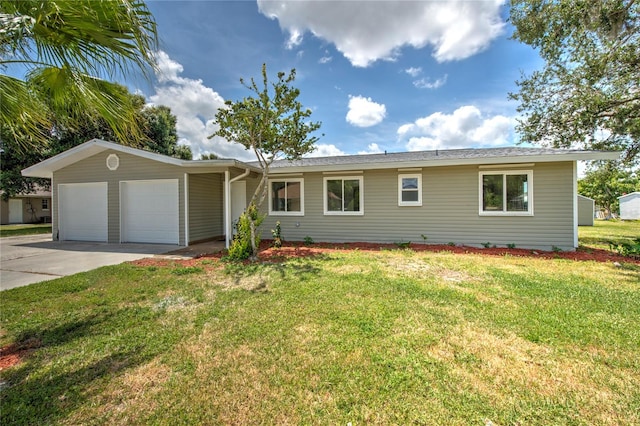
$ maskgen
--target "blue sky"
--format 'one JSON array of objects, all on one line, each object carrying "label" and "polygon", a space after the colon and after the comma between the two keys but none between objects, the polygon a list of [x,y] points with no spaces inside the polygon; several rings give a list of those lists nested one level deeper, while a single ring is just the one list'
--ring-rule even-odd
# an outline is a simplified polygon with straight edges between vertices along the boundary
[{"label": "blue sky", "polygon": [[301,90],[300,102],[313,110],[312,120],[322,122],[316,155],[336,155],[386,151],[394,152],[419,150],[513,145],[518,141],[514,129],[517,104],[507,99],[508,92],[517,90],[514,80],[541,67],[542,62],[531,48],[509,39],[512,30],[506,22],[509,7],[501,0],[473,1],[246,1],[149,1],[148,5],[157,20],[161,50],[158,54],[159,72],[153,82],[127,81],[129,87],[144,94],[150,102],[169,106],[177,117],[180,140],[191,147],[195,158],[206,152],[246,160],[254,158],[240,146],[207,136],[215,131],[214,114],[226,100],[237,100],[251,93],[238,82],[240,78],[260,78],[261,64],[266,63],[270,76],[295,68],[298,74],[294,85]]}]

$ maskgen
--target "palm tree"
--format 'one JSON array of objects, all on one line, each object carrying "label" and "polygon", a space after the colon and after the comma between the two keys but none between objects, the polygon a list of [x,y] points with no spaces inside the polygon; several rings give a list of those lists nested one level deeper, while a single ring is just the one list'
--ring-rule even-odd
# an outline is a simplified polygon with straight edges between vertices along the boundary
[{"label": "palm tree", "polygon": [[[4,126],[3,133],[12,139],[3,141],[6,147],[17,149],[46,144],[58,125],[72,129],[78,118],[88,113],[96,114],[105,120],[118,138],[136,143],[145,137],[135,119],[136,109],[131,100],[117,85],[106,80],[128,75],[135,70],[142,70],[147,77],[155,65],[154,53],[157,49],[157,32],[155,20],[143,0],[19,0],[0,0],[0,69],[0,126]],[[23,79],[3,72],[10,69],[25,70]]]}]

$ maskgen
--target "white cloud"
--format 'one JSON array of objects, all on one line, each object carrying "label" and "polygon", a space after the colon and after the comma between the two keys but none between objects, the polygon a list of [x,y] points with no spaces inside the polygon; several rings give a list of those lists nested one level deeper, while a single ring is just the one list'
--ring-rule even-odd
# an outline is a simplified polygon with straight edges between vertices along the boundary
[{"label": "white cloud", "polygon": [[155,55],[159,70],[157,75],[159,83],[155,88],[155,94],[149,97],[150,102],[157,105],[166,105],[177,118],[177,131],[180,143],[190,146],[193,153],[194,159],[199,159],[201,154],[213,152],[221,157],[251,160],[256,159],[239,144],[231,143],[219,137],[208,139],[209,135],[216,131],[215,116],[219,108],[224,107],[224,99],[216,92],[203,84],[202,80],[186,78],[179,76],[183,71],[182,65],[172,59],[164,52],[160,51]]},{"label": "white cloud", "polygon": [[325,64],[330,62],[332,61],[332,57],[330,56],[324,56],[320,58],[318,62],[321,64]]},{"label": "white cloud", "polygon": [[346,121],[351,124],[358,127],[369,127],[380,123],[386,117],[386,108],[384,104],[379,104],[375,102],[370,98],[366,98],[361,96],[353,96],[349,95],[349,110],[346,116]]},{"label": "white cloud", "polygon": [[501,115],[496,115],[485,118],[476,106],[464,106],[457,109],[451,115],[438,112],[399,127],[397,132],[400,139],[406,141],[406,146],[409,151],[427,150],[439,148],[487,147],[506,145],[510,143],[509,139],[513,132],[514,119]]},{"label": "white cloud", "polygon": [[307,157],[318,157],[339,156],[348,155],[333,144],[315,144],[316,149],[311,153],[304,156]]},{"label": "white cloud", "polygon": [[407,69],[405,69],[405,71],[406,73],[415,78],[416,77],[422,73],[422,68],[420,67],[411,67]]},{"label": "white cloud", "polygon": [[261,13],[272,19],[277,19],[281,28],[289,33],[287,48],[294,48],[302,43],[304,34],[308,31],[318,38],[331,42],[354,66],[365,67],[378,60],[395,60],[402,47],[409,46],[420,49],[428,45],[433,48],[433,57],[439,62],[464,59],[486,49],[491,42],[503,32],[505,25],[500,16],[500,9],[505,0],[468,1],[464,0],[438,1],[323,1],[311,0],[289,1],[258,0],[258,6]]},{"label": "white cloud", "polygon": [[385,152],[375,143],[372,143],[368,145],[367,150],[361,151],[358,152],[359,155],[374,154]]},{"label": "white cloud", "polygon": [[416,88],[423,89],[436,89],[443,86],[446,83],[448,76],[446,73],[444,76],[440,78],[433,81],[429,78],[423,78],[419,80],[414,81],[413,83]]}]

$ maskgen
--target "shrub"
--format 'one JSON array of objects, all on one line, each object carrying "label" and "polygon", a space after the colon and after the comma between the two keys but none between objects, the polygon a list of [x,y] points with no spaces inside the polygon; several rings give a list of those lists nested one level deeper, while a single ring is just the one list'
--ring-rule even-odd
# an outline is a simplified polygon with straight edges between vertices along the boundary
[{"label": "shrub", "polygon": [[257,229],[264,219],[264,216],[260,214],[254,204],[250,204],[246,211],[240,216],[236,225],[237,232],[229,248],[227,259],[234,261],[239,261],[249,259],[253,254],[251,238],[251,222],[253,221],[256,229],[255,242],[256,247],[258,247],[260,242],[260,236]]},{"label": "shrub", "polygon": [[273,239],[272,246],[275,248],[281,248],[282,246],[281,225],[279,221],[277,221],[276,224],[275,229],[272,229],[271,231]]},{"label": "shrub", "polygon": [[314,244],[314,242],[313,238],[309,236],[305,236],[303,240],[303,241],[305,245],[309,245]]},{"label": "shrub", "polygon": [[636,238],[630,242],[619,242],[615,243],[610,241],[610,250],[615,251],[624,256],[636,258],[640,258],[640,238]]}]

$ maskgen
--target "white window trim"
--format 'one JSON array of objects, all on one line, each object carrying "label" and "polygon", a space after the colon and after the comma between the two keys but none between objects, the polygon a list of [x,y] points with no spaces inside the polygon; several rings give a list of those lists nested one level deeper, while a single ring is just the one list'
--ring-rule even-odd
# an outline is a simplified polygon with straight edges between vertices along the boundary
[{"label": "white window trim", "polygon": [[[355,216],[360,216],[364,215],[364,189],[363,176],[331,176],[323,178],[323,203],[324,215]],[[327,184],[328,180],[358,180],[360,189],[359,194],[359,199],[360,211],[329,211],[327,208],[328,204],[327,195]]]},{"label": "white window trim", "polygon": [[[41,202],[41,207],[43,212],[46,211],[46,212],[50,211],[50,208],[51,200],[47,199],[42,199]],[[47,208],[43,208],[45,207],[42,205],[45,200],[47,203]]]},{"label": "white window trim", "polygon": [[[533,181],[533,170],[494,170],[479,172],[479,190],[478,194],[479,210],[479,215],[484,216],[534,216]],[[505,211],[507,201],[506,196],[506,175],[524,175],[527,174],[527,197],[528,211]],[[486,175],[503,175],[503,210],[499,211],[483,211],[483,177]]]},{"label": "white window trim", "polygon": [[[268,189],[268,205],[269,215],[274,216],[304,216],[304,178],[279,178],[275,177],[269,180]],[[289,212],[290,211],[276,211],[272,210],[272,182],[284,182],[285,184],[291,182],[300,182],[300,196],[301,210]]]},{"label": "white window trim", "polygon": [[[398,206],[422,206],[422,174],[398,174]],[[402,186],[402,180],[409,178],[417,178],[417,185],[418,201],[403,201],[402,198],[403,189]]]}]

